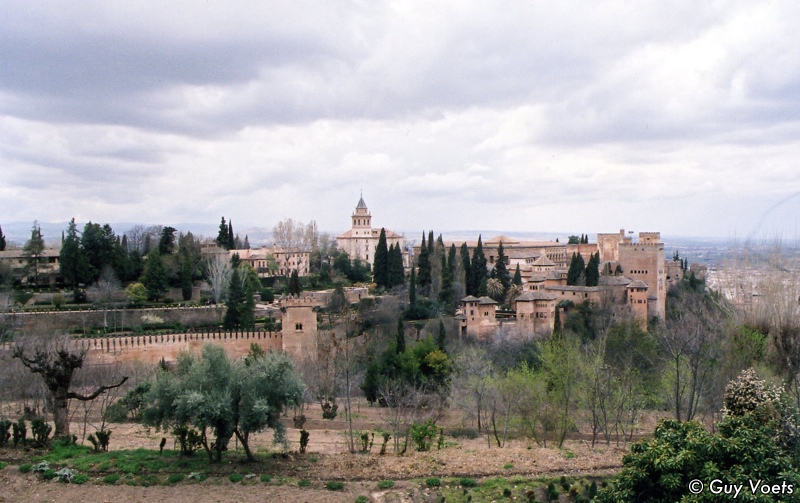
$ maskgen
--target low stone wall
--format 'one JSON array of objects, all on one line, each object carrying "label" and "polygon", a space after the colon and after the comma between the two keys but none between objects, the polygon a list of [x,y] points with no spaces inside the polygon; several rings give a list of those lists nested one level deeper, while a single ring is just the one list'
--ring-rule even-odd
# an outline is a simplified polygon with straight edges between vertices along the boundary
[{"label": "low stone wall", "polygon": [[87,350],[87,365],[99,365],[120,362],[140,362],[156,364],[163,359],[167,362],[174,362],[180,352],[190,351],[198,354],[203,346],[210,343],[222,346],[231,358],[240,358],[247,354],[252,343],[258,344],[264,351],[275,350],[282,351],[282,337],[280,332],[252,331],[221,331],[219,332],[194,332],[152,335],[77,339],[74,342]]}]

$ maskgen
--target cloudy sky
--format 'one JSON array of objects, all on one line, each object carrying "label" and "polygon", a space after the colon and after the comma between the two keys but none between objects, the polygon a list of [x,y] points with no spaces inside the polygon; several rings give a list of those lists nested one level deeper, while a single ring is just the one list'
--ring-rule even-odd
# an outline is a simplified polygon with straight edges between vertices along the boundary
[{"label": "cloudy sky", "polygon": [[376,225],[407,232],[468,230],[612,232],[622,227],[685,236],[747,236],[761,231],[800,235],[800,3],[794,1],[654,2],[474,2],[290,1],[49,2],[0,0],[0,222],[68,221],[217,224],[221,216],[232,218],[238,229],[254,226],[270,228],[280,219],[316,220],[321,230],[344,231],[362,190]]}]

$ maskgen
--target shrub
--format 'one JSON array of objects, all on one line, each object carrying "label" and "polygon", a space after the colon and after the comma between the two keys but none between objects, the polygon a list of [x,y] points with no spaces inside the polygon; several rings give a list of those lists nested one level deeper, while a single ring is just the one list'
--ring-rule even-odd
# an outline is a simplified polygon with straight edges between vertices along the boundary
[{"label": "shrub", "polygon": [[329,481],[325,483],[326,490],[327,489],[333,491],[343,490],[344,486],[344,482],[340,481]]},{"label": "shrub", "polygon": [[770,386],[764,381],[760,379],[757,373],[753,368],[742,370],[738,378],[728,383],[725,389],[723,414],[734,416],[743,416],[749,413],[757,413],[761,419],[767,420],[776,416],[781,396],[781,389]]},{"label": "shrub", "polygon": [[4,469],[7,465],[8,467],[8,462],[2,461],[0,461],[0,470]]},{"label": "shrub", "polygon": [[66,483],[73,483],[74,479],[78,474],[75,470],[67,468],[60,468],[55,474],[59,481]]},{"label": "shrub", "polygon": [[201,447],[202,443],[202,437],[198,431],[184,424],[174,427],[171,433],[176,437],[179,444],[181,455],[185,455],[189,456],[193,455],[195,451]]},{"label": "shrub", "polygon": [[512,492],[510,488],[504,488],[503,491],[503,496],[506,497],[510,498],[512,494]]},{"label": "shrub", "polygon": [[106,418],[109,422],[116,423],[121,423],[126,420],[128,415],[128,411],[124,404],[120,400],[110,405],[106,408]]},{"label": "shrub", "polygon": [[13,423],[9,420],[5,419],[0,419],[0,447],[4,447],[7,446],[8,442],[11,438],[10,429]]},{"label": "shrub", "polygon": [[394,485],[394,481],[392,480],[384,480],[379,482],[378,481],[377,487],[382,490],[389,489],[393,487]]},{"label": "shrub", "polygon": [[559,496],[559,493],[554,483],[550,482],[547,487],[546,494],[548,502],[549,501],[557,501]]},{"label": "shrub", "polygon": [[168,476],[167,481],[169,483],[173,483],[171,484],[177,483],[183,481],[185,477],[183,474],[179,473],[175,473]]},{"label": "shrub", "polygon": [[49,469],[42,472],[42,477],[46,480],[51,480],[56,477],[56,471],[52,469]]},{"label": "shrub", "polygon": [[507,470],[512,469],[514,468],[514,464],[510,463],[508,463],[504,465],[503,468]]},{"label": "shrub", "polygon": [[65,299],[63,295],[59,294],[54,294],[51,300],[51,301],[56,310],[59,310],[65,303]]},{"label": "shrub", "polygon": [[430,477],[432,478],[427,478],[425,482],[428,487],[438,487],[442,484],[440,478],[436,477]]},{"label": "shrub", "polygon": [[305,453],[306,451],[309,440],[310,434],[307,430],[304,429],[300,431],[300,453]]},{"label": "shrub", "polygon": [[230,474],[228,478],[229,478],[230,482],[235,483],[241,482],[244,478],[245,477],[241,474],[237,473],[234,473]]},{"label": "shrub", "polygon": [[477,483],[474,479],[470,478],[461,478],[460,481],[460,485],[464,487],[476,487]]},{"label": "shrub", "polygon": [[87,439],[93,446],[95,451],[98,452],[102,451],[104,452],[108,452],[108,447],[110,440],[111,430],[98,430],[94,434],[90,434]]},{"label": "shrub", "polygon": [[388,443],[392,436],[388,433],[384,432],[382,436],[383,436],[383,442],[381,446],[381,449],[379,453],[381,455],[385,455]]},{"label": "shrub", "polygon": [[104,477],[103,477],[102,481],[106,484],[112,485],[116,483],[120,478],[120,475],[116,474],[111,474]]},{"label": "shrub", "polygon": [[27,428],[24,419],[20,418],[17,422],[12,424],[13,438],[13,443],[14,447],[17,447],[21,442],[24,446],[27,433]]},{"label": "shrub", "polygon": [[19,466],[19,471],[22,473],[27,473],[31,471],[33,467],[34,466],[30,463],[26,463]]},{"label": "shrub", "polygon": [[88,481],[89,480],[89,476],[85,474],[77,474],[72,478],[71,483],[80,485]]},{"label": "shrub", "polygon": [[410,434],[416,447],[417,451],[429,451],[433,441],[438,431],[432,419],[429,419],[422,423],[414,422],[411,427]]},{"label": "shrub", "polygon": [[449,434],[454,438],[463,438],[474,439],[479,437],[479,434],[477,430],[473,428],[458,428],[451,430]]},{"label": "shrub", "polygon": [[270,482],[272,478],[271,475],[267,474],[262,474],[260,477],[261,482],[265,483],[269,483]]},{"label": "shrub", "polygon": [[311,481],[306,479],[300,479],[298,482],[298,486],[301,487],[307,487],[311,486]]},{"label": "shrub", "polygon": [[369,503],[369,499],[367,496],[361,495],[356,498],[355,503]]}]

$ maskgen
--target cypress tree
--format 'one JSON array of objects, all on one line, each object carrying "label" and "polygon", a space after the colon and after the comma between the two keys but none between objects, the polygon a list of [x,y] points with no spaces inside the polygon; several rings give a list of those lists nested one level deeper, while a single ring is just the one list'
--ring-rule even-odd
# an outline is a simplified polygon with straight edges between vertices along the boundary
[{"label": "cypress tree", "polygon": [[473,253],[471,266],[472,274],[472,287],[476,296],[481,296],[481,286],[483,283],[483,296],[486,296],[485,282],[487,279],[487,268],[486,270],[487,261],[483,249],[481,236],[479,235],[478,243]]},{"label": "cypress tree", "polygon": [[302,292],[302,286],[300,282],[299,277],[298,270],[294,269],[291,274],[288,286],[288,294],[293,295],[299,296]]},{"label": "cypress tree", "polygon": [[391,286],[403,285],[405,281],[402,251],[399,243],[390,248],[389,256],[389,282]]},{"label": "cypress tree", "polygon": [[573,286],[585,284],[585,263],[580,253],[573,253],[570,264],[567,276],[567,285],[571,285]]},{"label": "cypress tree", "polygon": [[406,348],[404,327],[403,325],[402,318],[398,318],[397,326],[396,341],[396,353],[399,354],[404,352]]},{"label": "cypress tree", "polygon": [[505,294],[511,283],[506,264],[506,259],[503,245],[501,240],[498,247],[498,254],[494,269],[497,279],[499,279],[503,286],[503,299]]},{"label": "cypress tree", "polygon": [[437,344],[438,348],[444,352],[446,352],[445,346],[446,338],[446,332],[444,324],[440,318],[439,323],[439,328],[437,340]]},{"label": "cypress tree", "polygon": [[517,263],[515,272],[513,277],[512,284],[515,285],[521,286],[522,284],[522,280],[521,276],[520,267]]},{"label": "cypress tree", "polygon": [[5,250],[7,245],[6,241],[6,237],[4,235],[2,231],[2,229],[0,226],[0,251],[4,251]]},{"label": "cypress tree", "polygon": [[412,266],[409,284],[409,305],[412,309],[415,304],[417,300],[416,297],[416,275],[415,270]]},{"label": "cypress tree", "polygon": [[466,243],[463,243],[460,248],[460,253],[462,264],[462,268],[465,274],[464,282],[465,282],[466,295],[475,295],[476,289],[474,288],[473,273],[471,266],[471,261],[469,251]]},{"label": "cypress tree", "polygon": [[187,249],[184,249],[183,253],[182,262],[183,262],[181,270],[181,285],[182,297],[184,301],[189,301],[192,297],[192,270],[190,257]]},{"label": "cypress tree", "polygon": [[431,255],[425,239],[425,234],[423,231],[422,241],[418,262],[418,271],[417,280],[419,285],[423,290],[423,295],[426,288],[430,286],[431,280],[431,274],[430,259]]},{"label": "cypress tree", "polygon": [[227,248],[228,250],[235,249],[235,236],[233,232],[232,224],[232,220],[229,220],[228,225],[228,243]]},{"label": "cypress tree", "polygon": [[142,279],[142,283],[148,291],[148,297],[156,301],[160,300],[161,296],[167,291],[168,285],[168,278],[157,246],[148,254],[144,269],[144,274]]},{"label": "cypress tree", "polygon": [[245,302],[245,294],[241,278],[238,267],[233,270],[229,284],[228,295],[226,302],[226,312],[223,321],[223,327],[227,329],[232,329],[240,327],[242,322],[242,309]]},{"label": "cypress tree", "polygon": [[428,236],[428,251],[430,256],[432,256],[434,251],[433,232],[434,231],[430,230]]},{"label": "cypress tree", "polygon": [[557,305],[556,307],[554,317],[553,337],[560,337],[562,330],[562,326],[560,318],[560,311]]},{"label": "cypress tree", "polygon": [[585,275],[586,279],[586,286],[598,286],[600,273],[599,270],[599,252],[598,252],[591,255],[588,263],[586,267]]},{"label": "cypress tree", "polygon": [[60,253],[60,267],[63,279],[67,286],[72,288],[74,293],[78,292],[78,284],[88,281],[90,275],[89,264],[83,251],[80,245],[80,240],[77,233],[77,226],[73,217],[68,225],[68,229]]},{"label": "cypress tree", "polygon": [[441,265],[442,275],[441,288],[439,294],[439,301],[445,305],[446,311],[450,311],[454,303],[454,294],[453,275],[454,271],[453,268],[449,267],[447,258],[443,254],[441,258]]},{"label": "cypress tree", "polygon": [[380,287],[388,288],[390,286],[388,277],[389,273],[388,269],[389,261],[389,255],[386,238],[385,230],[383,227],[380,232],[379,240],[375,251],[373,263],[373,281]]}]

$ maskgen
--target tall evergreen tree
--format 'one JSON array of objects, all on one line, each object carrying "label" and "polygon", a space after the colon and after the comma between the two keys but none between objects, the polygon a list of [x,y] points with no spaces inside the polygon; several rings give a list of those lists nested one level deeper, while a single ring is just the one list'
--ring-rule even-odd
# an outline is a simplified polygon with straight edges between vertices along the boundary
[{"label": "tall evergreen tree", "polygon": [[233,269],[231,276],[226,303],[226,312],[223,321],[223,327],[227,329],[233,329],[241,327],[242,323],[242,312],[246,299],[243,282],[238,267]]},{"label": "tall evergreen tree", "polygon": [[232,220],[229,220],[228,225],[228,243],[227,248],[228,250],[235,249],[235,237],[232,226]]},{"label": "tall evergreen tree", "polygon": [[250,249],[251,247],[249,241],[248,235],[246,235],[245,238],[244,243],[243,245],[244,249]]},{"label": "tall evergreen tree", "polygon": [[599,259],[599,252],[598,252],[591,255],[586,268],[585,275],[586,281],[586,285],[591,287],[598,286],[600,274],[599,269],[600,260]]},{"label": "tall evergreen tree", "polygon": [[141,282],[147,290],[149,298],[156,301],[160,300],[163,295],[167,290],[168,286],[168,278],[158,248],[154,248],[148,255],[145,264],[143,277]]},{"label": "tall evergreen tree", "polygon": [[175,234],[178,230],[173,227],[167,226],[163,227],[159,241],[159,253],[163,256],[172,254],[175,250],[176,243],[176,239]]},{"label": "tall evergreen tree", "polygon": [[585,263],[580,253],[573,253],[567,275],[567,285],[571,285],[573,286],[585,284]]},{"label": "tall evergreen tree", "polygon": [[487,269],[487,261],[483,249],[481,236],[479,235],[478,243],[473,253],[471,266],[472,274],[472,288],[476,296],[481,296],[481,287],[483,284],[483,296],[486,296],[485,283],[488,278]]},{"label": "tall evergreen tree", "polygon": [[389,284],[393,287],[399,285],[403,285],[405,281],[404,271],[404,267],[401,248],[399,244],[392,246],[389,251],[389,261],[388,268]]},{"label": "tall evergreen tree", "polygon": [[298,270],[294,269],[291,274],[288,286],[288,294],[298,296],[302,293],[302,286],[299,277]]},{"label": "tall evergreen tree", "polygon": [[388,288],[390,286],[389,281],[389,272],[388,268],[389,264],[389,254],[386,237],[385,229],[383,227],[380,232],[378,243],[375,250],[373,264],[373,281],[380,287]]},{"label": "tall evergreen tree", "polygon": [[415,270],[412,266],[411,270],[409,284],[409,306],[413,308],[417,301],[416,296],[416,275]]},{"label": "tall evergreen tree", "polygon": [[397,326],[396,339],[396,353],[399,354],[404,353],[406,348],[405,339],[405,332],[402,320],[402,318],[398,318]]},{"label": "tall evergreen tree", "polygon": [[502,241],[498,245],[498,254],[494,269],[496,277],[503,284],[503,294],[501,298],[504,298],[506,292],[511,284],[511,279],[507,269],[506,258]]},{"label": "tall evergreen tree", "polygon": [[433,230],[430,230],[428,236],[428,251],[430,256],[432,256],[434,252],[434,251]]},{"label": "tall evergreen tree", "polygon": [[0,226],[0,251],[4,251],[5,250],[7,245],[6,238],[2,231],[2,229]]},{"label": "tall evergreen tree", "polygon": [[184,301],[189,301],[192,297],[192,264],[188,249],[184,248],[182,252],[181,282],[182,297]]},{"label": "tall evergreen tree", "polygon": [[59,259],[61,272],[64,282],[68,287],[73,289],[74,296],[77,296],[77,291],[80,283],[86,282],[90,276],[89,265],[87,260],[81,247],[76,224],[73,217],[69,224],[62,246]]},{"label": "tall evergreen tree", "polygon": [[444,324],[440,317],[439,323],[439,327],[437,339],[437,344],[438,348],[444,352],[446,352],[445,346],[446,340],[446,332]]},{"label": "tall evergreen tree", "polygon": [[430,259],[431,255],[425,239],[425,234],[423,231],[422,242],[418,259],[418,270],[417,281],[423,292],[424,296],[427,289],[431,283],[431,270]]},{"label": "tall evergreen tree", "polygon": [[27,260],[26,271],[28,272],[33,271],[34,279],[34,284],[38,286],[38,276],[40,259],[45,247],[44,241],[39,224],[35,221],[32,228],[30,240],[27,241],[23,248],[23,253]]},{"label": "tall evergreen tree", "polygon": [[[445,310],[450,312],[454,304],[454,286],[453,269],[449,266],[448,261],[444,254],[441,255],[441,288],[438,296],[441,303],[445,306]],[[453,265],[455,265],[455,260],[453,260]]]},{"label": "tall evergreen tree", "polygon": [[84,227],[83,233],[81,237],[81,245],[91,269],[91,273],[90,278],[86,281],[94,281],[98,279],[101,273],[106,266],[114,267],[114,259],[117,240],[113,230],[109,224],[101,225],[96,223],[88,222]]},{"label": "tall evergreen tree", "polygon": [[462,268],[464,272],[464,283],[466,295],[475,295],[476,289],[474,289],[473,273],[471,265],[471,260],[468,248],[466,243],[463,243],[460,248],[460,256],[462,263]]},{"label": "tall evergreen tree", "polygon": [[520,268],[519,263],[517,263],[514,275],[512,280],[512,284],[515,285],[522,286],[522,281]]},{"label": "tall evergreen tree", "polygon": [[216,239],[216,242],[218,246],[227,250],[231,248],[229,246],[230,238],[229,240],[228,226],[226,222],[225,217],[223,215],[219,228],[218,235]]}]

